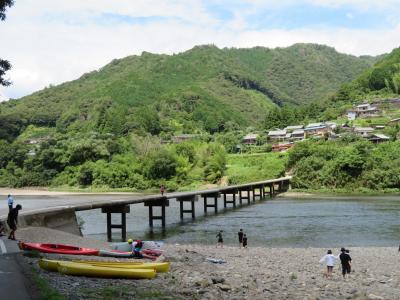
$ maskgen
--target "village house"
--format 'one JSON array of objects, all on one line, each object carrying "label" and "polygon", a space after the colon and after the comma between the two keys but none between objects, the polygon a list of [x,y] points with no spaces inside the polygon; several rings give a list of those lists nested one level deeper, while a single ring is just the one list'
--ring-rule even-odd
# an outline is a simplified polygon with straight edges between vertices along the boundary
[{"label": "village house", "polygon": [[315,136],[313,137],[323,136],[327,133],[329,132],[329,128],[323,123],[311,123],[307,125],[304,130],[305,132],[305,136],[308,137]]},{"label": "village house", "polygon": [[389,137],[383,134],[379,134],[375,133],[377,134],[373,134],[367,139],[370,141],[374,143],[379,143],[389,141],[390,139]]},{"label": "village house", "polygon": [[347,114],[348,120],[354,120],[359,117],[366,117],[377,116],[379,112],[379,109],[375,106],[371,106],[371,104],[365,103],[367,104],[362,104],[358,105],[347,111]]},{"label": "village house", "polygon": [[304,129],[298,129],[294,130],[291,134],[291,140],[294,141],[299,141],[304,139],[305,137],[305,133]]},{"label": "village house", "polygon": [[391,125],[392,125],[400,123],[400,118],[395,118],[391,120],[387,123]]},{"label": "village house", "polygon": [[257,143],[257,139],[259,135],[258,134],[250,133],[243,137],[242,142],[243,144],[252,145],[250,144],[255,144]]},{"label": "village house", "polygon": [[273,130],[268,133],[268,136],[269,140],[274,141],[284,141],[286,139],[287,131],[285,130]]},{"label": "village house", "polygon": [[373,133],[374,129],[370,127],[355,127],[354,129],[354,133],[360,136],[364,137],[368,137]]},{"label": "village house", "polygon": [[305,127],[302,125],[294,125],[292,126],[288,126],[285,128],[283,129],[286,130],[288,132],[292,132],[299,129],[303,129]]},{"label": "village house", "polygon": [[199,136],[196,134],[179,134],[181,135],[176,135],[171,138],[172,142],[175,143],[180,143],[185,141],[192,140]]}]

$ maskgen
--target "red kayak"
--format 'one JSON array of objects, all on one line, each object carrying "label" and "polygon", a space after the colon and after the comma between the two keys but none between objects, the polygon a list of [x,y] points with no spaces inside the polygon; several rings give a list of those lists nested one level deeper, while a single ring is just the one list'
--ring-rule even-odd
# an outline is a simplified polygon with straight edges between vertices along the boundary
[{"label": "red kayak", "polygon": [[44,253],[64,254],[71,255],[99,255],[99,250],[97,249],[87,248],[83,248],[74,246],[59,244],[53,244],[31,243],[27,243],[21,242],[20,241],[19,246],[22,250],[35,250]]}]

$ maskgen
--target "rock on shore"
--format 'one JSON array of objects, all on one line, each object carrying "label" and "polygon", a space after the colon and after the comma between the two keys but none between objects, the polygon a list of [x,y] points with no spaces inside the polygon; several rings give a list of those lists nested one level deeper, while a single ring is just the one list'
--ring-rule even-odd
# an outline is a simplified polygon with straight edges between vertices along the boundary
[{"label": "rock on shore", "polygon": [[[100,290],[108,287],[129,286],[129,288],[161,291],[182,299],[306,299],[310,300],[321,299],[400,299],[400,255],[397,248],[372,247],[364,248],[350,248],[353,261],[352,267],[353,273],[345,280],[341,277],[340,264],[335,267],[333,278],[327,279],[323,277],[324,267],[318,264],[320,258],[325,254],[327,249],[309,248],[276,248],[258,247],[243,249],[236,247],[225,247],[221,249],[210,246],[190,245],[165,245],[165,259],[171,261],[171,271],[164,274],[158,274],[156,279],[148,280],[136,280],[91,278],[67,276],[39,270],[40,275],[48,280],[50,284],[65,295],[69,299],[89,299],[79,291],[86,290]],[[80,238],[68,243],[89,247],[93,245],[91,240]],[[217,264],[209,262],[207,258],[223,259],[227,263]],[[25,258],[30,263],[36,267],[37,258]],[[61,240],[64,232],[58,238],[57,242],[68,242]],[[339,249],[332,249],[334,254],[338,254]],[[33,231],[30,235],[35,239]],[[165,295],[164,299],[172,299]]]}]

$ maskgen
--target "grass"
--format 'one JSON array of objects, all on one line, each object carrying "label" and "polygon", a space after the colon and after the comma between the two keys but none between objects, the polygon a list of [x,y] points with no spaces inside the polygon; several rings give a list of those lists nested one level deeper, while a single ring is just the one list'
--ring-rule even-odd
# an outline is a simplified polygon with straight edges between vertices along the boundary
[{"label": "grass", "polygon": [[271,179],[280,177],[284,175],[287,158],[287,153],[274,153],[247,154],[236,154],[228,155],[228,158],[226,174],[229,179],[229,184],[236,184]]},{"label": "grass", "polygon": [[40,295],[40,299],[45,300],[63,300],[65,299],[58,291],[51,287],[47,281],[39,276],[38,271],[34,268],[32,266],[32,279],[39,291]]},{"label": "grass", "polygon": [[114,287],[109,287],[101,289],[83,289],[79,290],[79,294],[86,299],[113,300],[136,299],[147,300],[153,299],[178,300],[183,298],[158,290],[150,289],[143,290],[135,288],[128,286],[118,286]]}]

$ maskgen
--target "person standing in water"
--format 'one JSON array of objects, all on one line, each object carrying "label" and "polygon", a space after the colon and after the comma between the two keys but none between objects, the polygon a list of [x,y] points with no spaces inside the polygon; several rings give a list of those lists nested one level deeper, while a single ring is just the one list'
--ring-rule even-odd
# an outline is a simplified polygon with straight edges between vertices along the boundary
[{"label": "person standing in water", "polygon": [[217,243],[216,248],[220,245],[222,249],[223,247],[223,239],[222,232],[224,231],[220,230],[217,234],[216,236],[217,240]]},{"label": "person standing in water", "polygon": [[243,233],[244,235],[243,229],[240,229],[238,233],[239,247],[240,249],[243,245]]},{"label": "person standing in water", "polygon": [[333,268],[337,259],[338,259],[337,257],[333,255],[331,250],[328,250],[326,255],[321,258],[320,263],[321,264],[325,264],[327,268],[327,270],[325,274],[323,275],[326,277],[332,277]]}]

